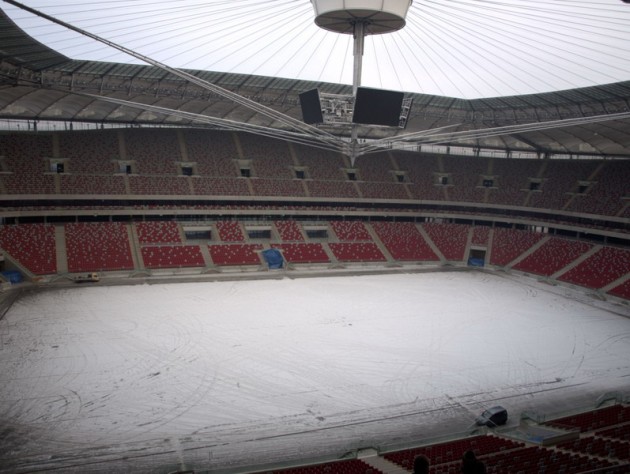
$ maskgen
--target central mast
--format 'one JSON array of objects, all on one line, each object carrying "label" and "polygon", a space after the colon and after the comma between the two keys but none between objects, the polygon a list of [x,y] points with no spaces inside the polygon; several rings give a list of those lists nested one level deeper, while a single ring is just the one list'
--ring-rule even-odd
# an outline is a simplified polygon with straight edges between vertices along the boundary
[{"label": "central mast", "polygon": [[[390,33],[402,29],[406,23],[406,15],[413,0],[311,0],[315,13],[315,23],[321,28],[332,32],[344,34],[353,34],[354,44],[353,52],[354,58],[352,91],[355,98],[361,82],[365,37],[369,35]],[[350,156],[353,165],[357,154],[356,150],[358,142],[358,124],[353,124],[351,132]]]}]

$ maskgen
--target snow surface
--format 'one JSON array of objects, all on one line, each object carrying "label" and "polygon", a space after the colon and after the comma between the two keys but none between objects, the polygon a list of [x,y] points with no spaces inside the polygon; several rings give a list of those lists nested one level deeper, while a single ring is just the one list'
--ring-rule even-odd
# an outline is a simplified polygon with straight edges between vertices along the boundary
[{"label": "snow surface", "polygon": [[483,409],[500,403],[508,408],[515,426],[523,409],[553,414],[591,403],[606,391],[630,391],[630,307],[597,300],[579,292],[519,277],[472,271],[454,272],[124,286],[91,286],[33,293],[18,300],[0,323],[0,472],[27,472],[47,468],[67,472],[166,472],[178,469],[216,470],[338,456],[357,448],[403,446],[442,435],[470,430],[472,420]]}]

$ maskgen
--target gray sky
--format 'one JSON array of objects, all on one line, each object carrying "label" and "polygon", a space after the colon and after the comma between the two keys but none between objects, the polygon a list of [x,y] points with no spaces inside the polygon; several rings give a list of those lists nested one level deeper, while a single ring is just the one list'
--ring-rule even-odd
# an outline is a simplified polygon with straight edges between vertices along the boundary
[{"label": "gray sky", "polygon": [[[362,86],[467,98],[525,94],[630,80],[630,5],[616,0],[413,0],[404,29],[392,34],[369,36],[366,41]],[[314,24],[314,11],[309,0],[27,0],[25,4],[174,67],[242,73],[351,84],[352,80],[352,37],[323,31]],[[45,44],[73,58],[120,62],[139,62],[132,58],[2,2],[2,7],[18,25]]]}]

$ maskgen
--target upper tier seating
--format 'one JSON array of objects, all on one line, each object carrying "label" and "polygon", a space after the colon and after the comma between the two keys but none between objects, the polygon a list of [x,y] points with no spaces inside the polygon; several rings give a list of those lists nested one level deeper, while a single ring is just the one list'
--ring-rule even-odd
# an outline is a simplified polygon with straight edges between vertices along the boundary
[{"label": "upper tier seating", "polygon": [[39,174],[48,170],[45,158],[53,157],[52,134],[37,134],[29,133],[27,134],[0,134],[0,156],[5,156],[7,165],[9,171],[20,174]]},{"label": "upper tier seating", "polygon": [[[624,208],[630,194],[630,167],[627,160],[532,160],[440,155],[393,150],[358,157],[355,169],[358,181],[349,181],[346,173],[351,167],[348,159],[339,154],[249,134],[212,130],[143,129],[99,130],[70,132],[8,133],[0,136],[1,175],[0,190],[7,194],[47,195],[62,194],[124,195],[127,191],[125,184],[128,180],[131,194],[140,195],[253,196],[286,196],[324,198],[348,198],[467,202],[514,206],[540,207],[573,212],[630,217],[630,207]],[[133,175],[113,177],[121,171],[115,160],[131,161]],[[253,180],[239,179],[239,160],[241,166],[251,166]],[[62,173],[52,169],[50,159],[68,160]],[[188,163],[194,169],[193,177],[176,179]],[[305,172],[304,181],[296,179],[295,169]],[[493,179],[492,187],[483,187],[483,179]],[[541,187],[530,191],[531,180]],[[405,184],[397,182],[397,176],[404,176]]]},{"label": "upper tier seating", "polygon": [[385,222],[375,222],[372,225],[378,236],[392,256],[395,260],[404,261],[438,261],[439,259],[435,254],[413,223]]},{"label": "upper tier seating", "polygon": [[338,243],[330,242],[329,247],[337,259],[342,262],[368,262],[385,261],[386,259],[378,247],[374,242],[344,242]]},{"label": "upper tier seating", "polygon": [[583,242],[570,240],[562,238],[552,237],[539,248],[513,267],[514,269],[522,271],[546,276],[550,276],[560,270],[591,249],[593,245]]},{"label": "upper tier seating", "polygon": [[55,194],[54,176],[50,174],[49,165],[45,158],[53,157],[52,140],[52,134],[14,134],[4,135],[0,134],[0,156],[5,156],[5,164],[7,171],[13,173],[2,177],[2,181],[8,194]]},{"label": "upper tier seating", "polygon": [[235,161],[238,157],[238,153],[233,134],[228,132],[221,132],[209,130],[200,131],[196,130],[184,131],[184,140],[187,146],[187,161],[196,163],[197,167],[197,173],[202,176],[225,177],[231,177],[233,178],[238,176],[238,169]]},{"label": "upper tier seating", "polygon": [[443,186],[439,185],[435,173],[440,171],[439,156],[426,154],[420,155],[409,152],[391,152],[393,153],[401,171],[406,171],[411,182],[409,188],[414,198],[417,199],[435,201],[442,201],[445,199]]},{"label": "upper tier seating", "polygon": [[630,250],[610,247],[603,247],[578,265],[560,276],[559,280],[582,286],[593,288],[600,288],[609,284],[626,274],[630,268]]},{"label": "upper tier seating", "polygon": [[494,228],[493,241],[491,253],[490,262],[493,265],[503,266],[507,265],[534,245],[544,237],[544,234],[537,233],[512,229],[498,228]]},{"label": "upper tier seating", "polygon": [[447,261],[463,261],[465,253],[469,230],[469,226],[458,224],[436,223],[429,222],[422,225],[422,226],[443,255]]},{"label": "upper tier seating", "polygon": [[344,242],[361,241],[372,241],[373,239],[362,221],[331,221],[330,226],[340,241]]},{"label": "upper tier seating", "polygon": [[378,152],[360,156],[355,160],[355,166],[359,171],[359,177],[361,181],[382,182],[394,183],[394,178],[391,172],[394,168],[391,160],[387,152]]},{"label": "upper tier seating", "polygon": [[69,158],[69,171],[73,174],[111,174],[117,170],[112,160],[119,158],[120,152],[117,132],[114,130],[93,130],[91,131],[69,132],[59,133],[59,156],[62,158]]},{"label": "upper tier seating", "polygon": [[358,198],[358,194],[353,182],[345,181],[305,181],[309,190],[309,195],[312,197],[331,197],[354,198]]},{"label": "upper tier seating", "polygon": [[250,192],[247,184],[247,180],[243,178],[211,178],[197,177],[192,179],[192,183],[195,196],[202,196],[206,195],[210,196],[249,196]]},{"label": "upper tier seating", "polygon": [[268,179],[252,178],[251,182],[254,193],[257,196],[305,196],[304,188],[301,181],[290,179]]},{"label": "upper tier seating", "polygon": [[532,192],[527,206],[534,207],[539,207],[549,209],[562,209],[568,202],[571,196],[566,193],[575,192],[577,189],[579,180],[587,180],[597,168],[600,162],[595,162],[576,160],[567,161],[559,160],[547,160],[545,170],[542,176],[544,178],[541,188],[541,192]]},{"label": "upper tier seating", "polygon": [[601,215],[617,215],[623,207],[623,197],[630,197],[630,167],[625,159],[618,161],[608,161],[604,163],[600,171],[594,176],[594,182],[587,191],[586,195],[577,195],[573,201],[569,205],[568,210],[585,213]]},{"label": "upper tier seating", "polygon": [[35,195],[46,195],[55,194],[56,190],[55,181],[55,176],[51,174],[43,174],[41,171],[35,174],[25,173],[15,173],[8,175],[2,177],[2,181],[8,194]]},{"label": "upper tier seating", "polygon": [[145,246],[141,247],[141,252],[145,267],[154,269],[165,268],[200,267],[206,266],[199,246],[195,245],[161,245],[159,246]]},{"label": "upper tier seating", "polygon": [[346,175],[343,169],[347,167],[343,155],[331,151],[299,145],[293,145],[296,151],[298,161],[300,166],[306,167],[307,173],[310,178],[314,180],[337,181],[345,179]]},{"label": "upper tier seating", "polygon": [[66,243],[68,264],[69,272],[82,272],[114,270],[130,270],[134,268],[127,228],[123,223],[73,223],[65,224]]},{"label": "upper tier seating", "polygon": [[125,139],[127,154],[127,159],[136,161],[136,172],[141,175],[163,175],[174,176],[178,175],[179,171],[177,163],[182,161],[177,134],[175,131],[167,129],[160,129],[158,134],[156,130],[146,129],[127,129],[125,132]]},{"label": "upper tier seating", "polygon": [[261,264],[259,252],[264,248],[259,244],[216,244],[214,245],[209,245],[209,249],[212,260],[216,265],[257,265]]},{"label": "upper tier seating", "polygon": [[178,196],[191,194],[190,187],[188,179],[182,176],[129,176],[129,185],[132,194],[141,195],[171,195]]},{"label": "upper tier seating", "polygon": [[119,195],[126,194],[125,184],[123,176],[89,175],[72,174],[66,175],[60,175],[60,189],[63,194],[105,195]]},{"label": "upper tier seating", "polygon": [[254,176],[279,179],[291,179],[295,177],[292,168],[295,164],[291,157],[289,148],[286,142],[279,140],[246,133],[242,133],[238,135],[243,151],[243,159],[252,160],[254,171]]},{"label": "upper tier seating", "polygon": [[404,184],[400,183],[380,182],[360,182],[358,185],[363,198],[385,199],[402,200],[408,200],[409,198]]},{"label": "upper tier seating", "polygon": [[489,203],[516,206],[523,206],[529,193],[530,182],[529,178],[538,178],[543,162],[540,160],[516,159],[511,160],[501,159],[492,159],[492,173],[488,173],[493,177],[495,189],[490,189],[489,198]]},{"label": "upper tier seating", "polygon": [[241,242],[245,241],[245,237],[238,221],[218,221],[216,225],[220,240],[224,242]]},{"label": "upper tier seating", "polygon": [[290,263],[328,263],[330,260],[321,243],[287,243],[275,244],[275,243],[270,246],[281,250],[285,260]]},{"label": "upper tier seating", "polygon": [[445,172],[449,173],[452,179],[451,186],[448,187],[448,195],[450,201],[459,201],[483,203],[485,199],[485,188],[481,187],[482,175],[487,175],[488,165],[488,160],[469,157],[450,156],[446,155],[442,157]]},{"label": "upper tier seating", "polygon": [[471,245],[487,246],[489,244],[489,240],[490,232],[491,228],[487,226],[473,226],[473,233],[471,241]]},{"label": "upper tier seating", "polygon": [[278,232],[282,241],[287,242],[300,241],[304,241],[304,237],[301,231],[300,226],[297,222],[293,221],[275,221],[275,225]]},{"label": "upper tier seating", "polygon": [[21,224],[23,225],[0,226],[0,248],[6,252],[32,273],[38,275],[57,273],[56,256],[55,231],[54,226],[41,224]]},{"label": "upper tier seating", "polygon": [[150,221],[148,222],[141,222],[136,224],[136,230],[140,244],[157,244],[180,243],[182,242],[179,225],[175,222],[171,221]]}]

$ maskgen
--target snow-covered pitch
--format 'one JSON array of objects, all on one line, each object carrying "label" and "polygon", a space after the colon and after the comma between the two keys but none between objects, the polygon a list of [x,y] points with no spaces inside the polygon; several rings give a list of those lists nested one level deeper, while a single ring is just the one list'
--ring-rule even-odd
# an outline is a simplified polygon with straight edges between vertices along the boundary
[{"label": "snow-covered pitch", "polygon": [[35,293],[17,300],[0,324],[0,472],[28,472],[49,467],[65,472],[165,472],[178,469],[220,469],[332,457],[360,448],[405,446],[451,433],[465,433],[480,410],[500,403],[512,414],[510,424],[518,424],[518,414],[525,410],[552,414],[589,404],[606,391],[630,391],[630,309],[627,305],[604,302],[578,291],[547,285],[530,278],[475,271],[464,271],[244,281],[224,281],[151,285],[78,287]]}]

